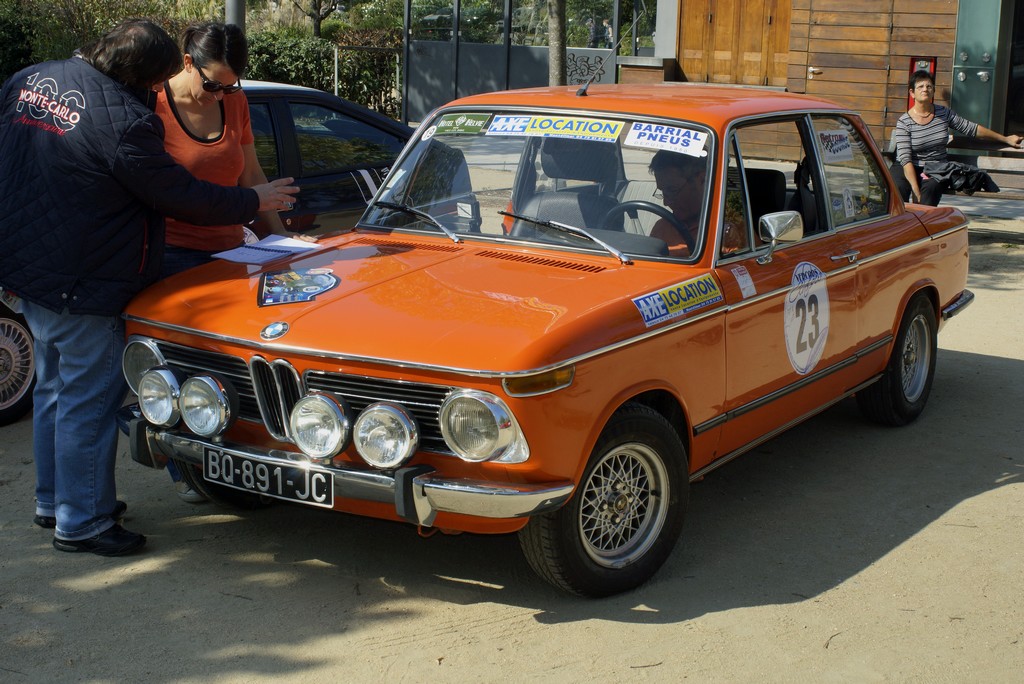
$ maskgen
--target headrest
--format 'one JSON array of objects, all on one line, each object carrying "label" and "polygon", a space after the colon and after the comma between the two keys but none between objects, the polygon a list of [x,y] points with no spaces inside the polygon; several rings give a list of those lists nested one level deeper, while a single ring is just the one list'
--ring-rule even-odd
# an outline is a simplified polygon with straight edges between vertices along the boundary
[{"label": "headrest", "polygon": [[[784,171],[773,169],[746,169],[745,174],[752,203],[760,204],[765,203],[769,205],[781,207],[785,203],[786,181]],[[762,202],[755,202],[753,198],[755,196],[762,198]]]},{"label": "headrest", "polygon": [[604,183],[616,181],[616,145],[611,143],[561,138],[548,138],[543,141],[541,151],[541,167],[545,175],[551,178],[557,178]]}]

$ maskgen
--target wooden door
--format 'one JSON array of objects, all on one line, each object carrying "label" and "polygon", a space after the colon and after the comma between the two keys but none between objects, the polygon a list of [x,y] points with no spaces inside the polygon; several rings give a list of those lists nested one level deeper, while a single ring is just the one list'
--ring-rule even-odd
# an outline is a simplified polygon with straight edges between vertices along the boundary
[{"label": "wooden door", "polygon": [[685,80],[700,82],[785,87],[787,76],[790,8],[792,0],[683,0],[680,10],[680,40],[679,59]]}]

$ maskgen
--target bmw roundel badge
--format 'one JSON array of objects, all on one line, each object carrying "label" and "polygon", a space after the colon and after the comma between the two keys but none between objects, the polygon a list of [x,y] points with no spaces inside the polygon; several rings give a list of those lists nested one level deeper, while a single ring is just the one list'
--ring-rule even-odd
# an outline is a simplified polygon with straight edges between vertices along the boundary
[{"label": "bmw roundel badge", "polygon": [[265,340],[273,340],[281,337],[287,333],[289,329],[289,325],[284,322],[274,322],[264,327],[260,333],[260,337]]}]

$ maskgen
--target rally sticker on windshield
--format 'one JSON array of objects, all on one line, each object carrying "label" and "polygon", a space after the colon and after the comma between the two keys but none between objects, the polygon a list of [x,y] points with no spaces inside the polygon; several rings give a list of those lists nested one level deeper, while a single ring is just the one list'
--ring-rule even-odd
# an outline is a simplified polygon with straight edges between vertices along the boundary
[{"label": "rally sticker on windshield", "polygon": [[577,117],[509,115],[505,116],[495,116],[487,130],[486,135],[558,137],[609,142],[615,142],[624,126],[623,122]]},{"label": "rally sticker on windshield", "polygon": [[707,308],[723,301],[723,297],[717,283],[710,274],[706,274],[636,298],[632,300],[642,317],[647,328],[687,314],[697,310]]},{"label": "rally sticker on windshield", "polygon": [[471,114],[446,114],[436,123],[434,135],[472,135],[479,134],[484,131],[490,118],[490,114],[469,113]]},{"label": "rally sticker on windshield", "polygon": [[704,147],[708,137],[708,133],[680,127],[641,122],[634,122],[627,134],[623,145],[671,151],[697,157],[706,156]]},{"label": "rally sticker on windshield", "polygon": [[271,272],[261,275],[258,297],[259,307],[291,303],[310,302],[319,295],[336,287],[340,282],[330,269],[323,268]]},{"label": "rally sticker on windshield", "polygon": [[784,328],[787,351],[791,364],[796,372],[802,375],[809,373],[816,365],[822,356],[828,336],[830,310],[826,276],[817,266],[808,262],[801,262],[795,268],[792,277],[790,290],[787,295],[784,307]]}]

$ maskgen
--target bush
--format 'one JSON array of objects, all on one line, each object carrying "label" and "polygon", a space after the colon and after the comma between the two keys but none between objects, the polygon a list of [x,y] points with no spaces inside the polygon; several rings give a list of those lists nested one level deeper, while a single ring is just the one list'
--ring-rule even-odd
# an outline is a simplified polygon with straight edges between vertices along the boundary
[{"label": "bush", "polygon": [[[401,30],[356,30],[340,26],[334,36],[341,46],[339,53],[338,91],[340,96],[397,119],[400,115],[399,84],[396,80],[396,64],[401,53]],[[265,30],[248,36],[249,56],[248,78],[288,83],[310,87],[330,92],[334,91],[334,44],[322,39],[295,36],[291,31]],[[366,46],[391,50],[359,50],[351,47]]]},{"label": "bush", "polygon": [[27,19],[24,9],[19,2],[0,4],[0,83],[4,82],[17,71],[32,64],[32,56],[30,42],[30,24]]},{"label": "bush", "polygon": [[321,24],[321,38],[332,43],[338,43],[338,36],[349,27],[345,22],[337,19],[328,19]]},{"label": "bush", "polygon": [[[339,95],[396,119],[401,116],[400,83],[397,67],[401,60],[402,29],[357,30],[350,29],[339,33],[338,40],[341,47],[339,54]],[[375,49],[360,50],[361,46]]]},{"label": "bush", "polygon": [[174,25],[159,18],[173,16],[174,0],[21,0],[25,13],[32,16],[32,62],[39,62],[54,59],[65,59],[71,57],[74,51],[91,43],[115,26],[120,21],[129,17],[151,17],[174,35]]},{"label": "bush", "polygon": [[283,82],[333,92],[333,68],[334,52],[333,45],[324,40],[310,37],[301,37],[271,30],[266,30],[248,35],[249,49],[249,64],[246,76],[253,79]]}]

